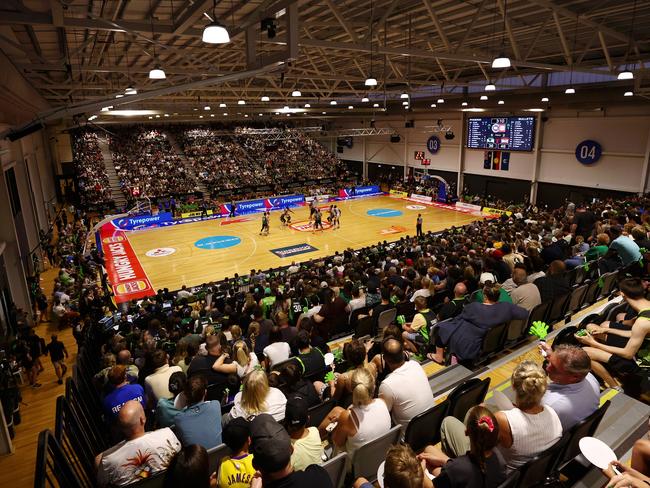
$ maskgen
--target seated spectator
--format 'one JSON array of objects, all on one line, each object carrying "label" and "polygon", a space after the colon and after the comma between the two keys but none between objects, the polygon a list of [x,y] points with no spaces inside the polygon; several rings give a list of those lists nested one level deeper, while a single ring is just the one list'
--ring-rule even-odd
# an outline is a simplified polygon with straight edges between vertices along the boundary
[{"label": "seated spectator", "polygon": [[587,262],[593,261],[597,259],[606,255],[608,251],[609,247],[610,239],[609,235],[605,233],[601,233],[596,236],[596,241],[595,245],[588,250],[585,255],[585,258]]},{"label": "seated spectator", "polygon": [[[481,274],[479,281],[479,288],[477,292],[474,297],[474,302],[484,303],[483,287],[489,284],[497,284],[498,282],[494,274],[490,272],[486,272]],[[498,301],[512,303],[512,299],[510,295],[502,285],[499,290],[499,296]]]},{"label": "seated spectator", "polygon": [[446,322],[440,323],[434,330],[436,349],[435,354],[428,357],[441,365],[444,361],[444,348],[449,348],[450,352],[455,355],[459,361],[474,361],[480,354],[483,337],[491,328],[514,319],[526,319],[528,315],[527,311],[521,307],[505,302],[499,302],[500,290],[499,285],[488,284],[483,288],[484,300],[483,304],[474,302],[466,305],[460,315]]},{"label": "seated spectator", "polygon": [[350,306],[340,297],[335,295],[329,287],[325,289],[323,304],[320,309],[312,318],[317,325],[317,329],[319,333],[325,340],[329,339],[330,335],[342,330],[347,326],[350,310]]},{"label": "seated spectator", "polygon": [[270,414],[273,418],[279,421],[283,420],[286,404],[286,398],[282,392],[278,389],[273,387],[269,387],[268,379],[264,371],[258,370],[254,370],[245,377],[242,386],[242,390],[235,395],[234,404],[230,412],[230,418],[236,418],[241,417],[249,419],[262,413]]},{"label": "seated spectator", "polygon": [[172,374],[169,379],[169,390],[174,397],[170,399],[164,398],[159,399],[155,413],[156,423],[158,428],[167,427],[173,427],[175,423],[175,416],[186,406],[187,402],[184,392],[187,379],[186,375],[181,371],[177,371]]},{"label": "seated spectator", "polygon": [[203,446],[196,444],[191,444],[181,448],[171,460],[167,469],[164,482],[164,488],[175,488],[181,486],[190,486],[193,488],[211,488],[211,474],[209,468],[209,459],[207,451]]},{"label": "seated spectator", "polygon": [[650,300],[645,299],[645,290],[642,280],[638,278],[627,278],[619,281],[619,289],[622,297],[638,315],[634,318],[620,322],[612,322],[606,321],[598,325],[589,323],[586,330],[590,333],[585,336],[575,336],[578,341],[585,345],[584,349],[591,359],[591,370],[610,387],[618,387],[619,383],[613,376],[622,378],[635,375],[639,371],[639,366],[636,361],[638,354],[640,361],[650,364],[650,346],[647,342],[650,338]]},{"label": "seated spectator", "polygon": [[256,470],[253,466],[253,455],[249,452],[250,442],[250,423],[243,418],[237,418],[230,421],[223,429],[223,439],[225,444],[231,451],[231,455],[223,458],[217,472],[217,484],[218,488],[249,488]]},{"label": "seated spectator", "polygon": [[[375,379],[377,375],[376,366],[372,363],[367,361],[367,352],[364,344],[357,339],[353,339],[343,345],[343,359],[348,363],[348,370],[335,376],[335,379],[329,381],[330,391],[330,396],[335,399],[338,404],[343,399],[351,397],[353,388],[352,389],[351,377],[355,370],[360,369],[365,369],[371,373]],[[350,403],[343,401],[344,404]]]},{"label": "seated spectator", "polygon": [[283,311],[276,313],[274,318],[276,323],[280,329],[282,336],[282,340],[290,344],[295,337],[297,333],[296,327],[292,327],[289,322],[289,318],[288,314]]},{"label": "seated spectator", "polygon": [[147,408],[152,409],[156,407],[159,398],[171,398],[172,394],[169,390],[169,378],[175,371],[181,371],[181,368],[177,366],[170,367],[168,363],[169,360],[168,355],[164,350],[158,349],[153,354],[153,362],[154,372],[145,378],[145,391],[147,399]]},{"label": "seated spectator", "polygon": [[542,400],[543,404],[552,408],[557,414],[565,432],[597,410],[600,403],[600,388],[597,380],[590,372],[591,365],[589,357],[585,351],[578,347],[567,345],[560,345],[553,349],[543,342],[539,347],[547,353],[547,362],[546,371],[551,382]]},{"label": "seated spectator", "polygon": [[296,337],[296,343],[298,350],[298,354],[296,358],[302,367],[303,376],[310,377],[317,373],[325,373],[326,367],[323,354],[317,347],[311,347],[311,342],[309,332],[301,330]]},{"label": "seated spectator", "polygon": [[227,374],[236,374],[241,379],[254,369],[260,365],[256,354],[250,351],[246,343],[241,340],[239,340],[233,344],[233,352],[234,358],[233,362],[229,364],[225,364],[225,362],[229,357],[228,353],[221,354],[217,360],[213,364],[212,369],[215,371]]},{"label": "seated spectator", "polygon": [[361,288],[355,285],[352,289],[352,298],[349,303],[351,314],[355,310],[366,307],[366,297]]},{"label": "seated spectator", "polygon": [[373,318],[373,330],[376,331],[378,330],[378,319],[382,312],[396,307],[390,302],[391,293],[389,288],[385,287],[381,289],[381,302],[372,308],[369,313]]},{"label": "seated spectator", "polygon": [[130,384],[127,379],[125,366],[121,365],[117,365],[112,367],[107,376],[109,385],[114,389],[104,397],[103,404],[105,418],[111,422],[117,419],[120,410],[125,403],[131,400],[139,401],[144,408],[145,404],[144,389],[138,384]]},{"label": "seated spectator", "polygon": [[[229,375],[220,371],[214,371],[213,366],[222,354],[223,348],[227,346],[227,342],[222,332],[212,335],[206,336],[205,344],[207,355],[198,354],[191,361],[187,371],[188,378],[197,375],[203,375],[206,379],[209,387],[213,387],[223,391],[230,386],[229,379]],[[229,363],[231,359],[224,359],[224,363]],[[210,398],[221,398],[221,394],[219,396]]]},{"label": "seated spectator", "polygon": [[420,332],[423,327],[428,338],[429,330],[436,322],[436,316],[435,312],[431,311],[428,306],[426,297],[422,296],[418,296],[415,301],[415,307],[417,311],[411,323],[406,323],[402,326],[404,331],[403,332],[404,345],[406,349],[414,353],[418,353],[418,343],[425,342]]},{"label": "seated spectator", "polygon": [[[523,361],[513,371],[511,382],[516,398],[516,407],[510,410],[500,411],[495,414],[498,427],[499,449],[505,460],[507,475],[522,465],[557,442],[562,434],[562,426],[559,418],[553,409],[541,403],[548,384],[548,378],[542,369],[531,361]],[[467,452],[471,446],[463,424],[453,417],[448,417],[443,420],[441,432],[443,441],[443,451],[451,457],[457,457]]]},{"label": "seated spectator", "polygon": [[269,345],[263,349],[265,367],[272,368],[274,365],[287,360],[291,354],[291,350],[289,344],[283,341],[280,329],[277,325],[274,325],[269,334]]},{"label": "seated spectator", "polygon": [[269,415],[261,414],[253,419],[250,425],[251,451],[253,455],[253,465],[260,473],[264,488],[333,488],[329,475],[320,465],[310,465],[303,471],[295,471],[291,463],[291,440],[286,430]]},{"label": "seated spectator", "polygon": [[403,347],[401,343],[393,339],[388,339],[382,343],[383,358],[389,372],[379,387],[379,398],[383,400],[391,414],[394,423],[402,426],[403,433],[412,418],[429,408],[433,405],[433,394],[427,376],[418,362],[414,361],[405,361]]},{"label": "seated spectator", "polygon": [[482,406],[475,406],[470,409],[465,418],[465,426],[457,419],[447,417],[446,421],[455,423],[458,429],[464,428],[469,442],[469,449],[463,454],[452,459],[435,446],[428,446],[417,458],[425,460],[428,469],[435,477],[432,484],[436,488],[497,488],[505,479],[505,461],[496,447],[499,439],[499,425],[494,415],[486,408]]},{"label": "seated spectator", "polygon": [[144,409],[140,403],[132,400],[123,405],[118,415],[118,425],[123,435],[126,439],[96,456],[97,482],[99,487],[123,486],[154,475],[159,472],[164,471],[173,457],[182,446],[170,428],[164,428],[149,432],[145,432],[146,419]]},{"label": "seated spectator", "polygon": [[204,376],[196,375],[188,379],[185,386],[185,394],[188,404],[174,419],[176,432],[182,445],[199,444],[208,450],[221,444],[221,405],[219,401],[205,401],[207,384]]},{"label": "seated spectator", "polygon": [[513,271],[512,278],[514,286],[510,293],[513,304],[520,306],[530,312],[535,307],[541,303],[541,298],[539,288],[534,284],[528,282],[528,278],[526,270],[520,267],[516,267]]},{"label": "seated spectator", "polygon": [[612,250],[616,251],[624,266],[631,264],[640,260],[642,256],[640,252],[639,247],[631,237],[627,235],[623,235],[621,227],[613,226],[610,229],[610,233],[613,239],[609,247],[610,252]]},{"label": "seated spectator", "polygon": [[468,292],[467,287],[464,282],[459,282],[454,287],[454,296],[452,300],[446,299],[444,303],[438,312],[436,320],[441,321],[458,316],[462,311],[466,303],[467,295]]},{"label": "seated spectator", "polygon": [[293,449],[291,460],[294,470],[305,470],[309,465],[316,464],[322,464],[324,452],[318,429],[315,427],[307,427],[307,423],[309,419],[308,410],[308,404],[305,399],[295,396],[287,400],[284,420],[286,428],[291,438]]},{"label": "seated spectator", "polygon": [[546,276],[536,279],[534,283],[539,289],[540,297],[542,302],[548,302],[555,298],[563,296],[570,292],[571,290],[565,271],[566,271],[566,267],[563,261],[559,260],[556,260],[550,263]]},{"label": "seated spectator", "polygon": [[[384,486],[392,488],[433,488],[434,484],[424,471],[423,464],[408,445],[397,445],[392,447],[387,451],[384,467],[384,476],[383,480]],[[358,478],[354,483],[353,488],[373,488],[373,485],[364,478]]]},{"label": "seated spectator", "polygon": [[287,399],[297,396],[301,397],[307,402],[309,407],[315,406],[321,402],[318,392],[320,392],[322,383],[307,381],[302,375],[300,366],[293,362],[290,362],[282,367],[282,369],[278,372],[275,371],[271,373],[271,379],[279,373],[281,387],[280,388]]},{"label": "seated spectator", "polygon": [[372,397],[375,390],[375,382],[372,374],[364,369],[358,369],[353,372],[351,377],[352,391],[352,406],[348,409],[337,406],[324,419],[319,428],[322,438],[327,437],[327,426],[332,423],[338,424],[331,433],[331,440],[336,447],[347,452],[350,459],[358,448],[387,432],[391,426],[391,420],[389,411],[384,400]]}]

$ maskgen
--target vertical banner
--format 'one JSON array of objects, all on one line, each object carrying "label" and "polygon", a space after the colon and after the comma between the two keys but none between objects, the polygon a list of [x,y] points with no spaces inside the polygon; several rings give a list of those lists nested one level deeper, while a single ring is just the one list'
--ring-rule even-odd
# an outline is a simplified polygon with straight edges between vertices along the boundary
[{"label": "vertical banner", "polygon": [[498,170],[500,169],[501,151],[492,151],[492,169],[494,170]]},{"label": "vertical banner", "polygon": [[484,169],[491,169],[492,165],[492,151],[485,151],[484,154]]},{"label": "vertical banner", "polygon": [[509,166],[510,152],[502,152],[501,163],[501,170],[505,171],[509,171]]}]

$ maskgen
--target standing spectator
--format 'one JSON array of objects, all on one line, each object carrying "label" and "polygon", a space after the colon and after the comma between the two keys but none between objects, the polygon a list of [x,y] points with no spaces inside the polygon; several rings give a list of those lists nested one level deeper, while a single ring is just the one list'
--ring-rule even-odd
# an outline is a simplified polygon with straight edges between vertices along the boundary
[{"label": "standing spectator", "polygon": [[57,335],[51,335],[51,342],[46,346],[45,351],[50,355],[50,359],[54,367],[58,379],[57,384],[63,384],[63,378],[68,370],[63,357],[68,358],[68,353],[63,342],[58,341]]}]

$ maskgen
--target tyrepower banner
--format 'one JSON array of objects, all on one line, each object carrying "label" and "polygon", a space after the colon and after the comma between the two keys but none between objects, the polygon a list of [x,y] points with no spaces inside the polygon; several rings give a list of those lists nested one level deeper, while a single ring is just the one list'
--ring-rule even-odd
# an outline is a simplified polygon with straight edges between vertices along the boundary
[{"label": "tyrepower banner", "polygon": [[103,248],[106,271],[117,303],[123,303],[135,299],[139,299],[156,294],[123,230],[114,230],[108,223],[101,228],[100,235]]},{"label": "tyrepower banner", "polygon": [[390,196],[398,198],[408,198],[408,193],[403,191],[393,190],[391,189],[389,193]]},{"label": "tyrepower banner", "polygon": [[[294,207],[304,204],[305,200],[305,196],[301,194],[299,195],[293,195],[274,197],[264,199],[236,202],[236,215],[242,215],[268,210],[272,210],[281,209],[287,207]],[[231,204],[222,204],[220,209],[221,211],[221,216],[226,216],[230,214]]]},{"label": "tyrepower banner", "polygon": [[379,186],[358,186],[360,187],[355,187],[343,189],[339,189],[339,193],[338,194],[339,198],[352,198],[356,197],[365,196],[378,195],[382,193]]},{"label": "tyrepower banner", "polygon": [[172,221],[172,214],[168,212],[160,212],[155,215],[138,215],[119,218],[112,221],[113,226],[118,229],[125,230],[131,230],[158,226]]}]

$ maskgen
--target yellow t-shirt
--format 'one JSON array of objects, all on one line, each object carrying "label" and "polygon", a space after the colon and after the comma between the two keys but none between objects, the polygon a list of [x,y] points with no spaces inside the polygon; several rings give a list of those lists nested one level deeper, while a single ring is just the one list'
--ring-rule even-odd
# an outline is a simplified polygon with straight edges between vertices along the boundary
[{"label": "yellow t-shirt", "polygon": [[218,474],[218,488],[249,488],[252,479],[256,471],[252,464],[253,454],[246,454],[245,456],[237,458],[225,457],[220,466]]},{"label": "yellow t-shirt", "polygon": [[427,308],[415,314],[410,327],[415,331],[419,331],[422,327],[427,325],[427,321],[423,314],[424,313],[428,313],[430,310]]}]

